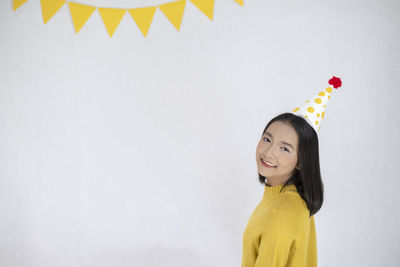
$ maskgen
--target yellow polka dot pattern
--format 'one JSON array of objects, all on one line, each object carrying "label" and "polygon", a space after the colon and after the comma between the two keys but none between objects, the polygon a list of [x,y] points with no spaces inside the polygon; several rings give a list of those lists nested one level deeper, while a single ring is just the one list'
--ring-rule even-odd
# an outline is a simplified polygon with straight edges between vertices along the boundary
[{"label": "yellow polka dot pattern", "polygon": [[330,96],[333,90],[331,86],[328,86],[325,90],[321,91],[314,97],[307,100],[303,106],[296,107],[293,111],[295,113],[302,116],[307,119],[308,123],[318,132],[320,128],[320,125],[325,114],[325,110],[330,99]]}]

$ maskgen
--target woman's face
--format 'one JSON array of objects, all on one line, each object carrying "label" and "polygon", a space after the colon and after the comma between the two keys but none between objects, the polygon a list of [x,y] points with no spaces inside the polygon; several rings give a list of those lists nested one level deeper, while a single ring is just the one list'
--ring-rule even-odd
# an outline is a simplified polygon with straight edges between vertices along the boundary
[{"label": "woman's face", "polygon": [[[290,124],[279,121],[274,121],[268,128],[257,145],[256,154],[257,165],[259,174],[267,178],[266,184],[267,183],[272,186],[282,184],[294,174],[296,170],[295,170],[298,160],[298,136],[295,130]],[[272,167],[267,164],[273,165]]]}]

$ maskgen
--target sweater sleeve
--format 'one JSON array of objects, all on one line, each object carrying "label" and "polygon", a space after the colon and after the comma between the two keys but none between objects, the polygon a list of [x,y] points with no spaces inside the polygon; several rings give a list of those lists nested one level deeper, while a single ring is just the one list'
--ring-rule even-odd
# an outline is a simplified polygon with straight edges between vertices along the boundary
[{"label": "sweater sleeve", "polygon": [[295,215],[289,211],[281,211],[275,210],[265,223],[264,229],[260,237],[260,240],[258,248],[258,252],[254,267],[284,267],[288,261],[289,255],[293,252],[294,246],[295,234],[297,226]]}]

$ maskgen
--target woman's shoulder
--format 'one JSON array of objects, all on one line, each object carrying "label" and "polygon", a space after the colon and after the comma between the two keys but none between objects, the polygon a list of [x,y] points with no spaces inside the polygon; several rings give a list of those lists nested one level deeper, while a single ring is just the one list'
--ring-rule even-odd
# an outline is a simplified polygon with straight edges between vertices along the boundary
[{"label": "woman's shoulder", "polygon": [[264,226],[264,230],[268,233],[272,231],[278,234],[284,238],[293,238],[300,234],[301,231],[298,229],[306,229],[308,224],[310,225],[309,211],[306,206],[304,201],[298,193],[286,192],[281,195],[275,200],[273,204],[270,208],[267,215]]},{"label": "woman's shoulder", "polygon": [[285,191],[287,192],[282,192],[280,196],[276,199],[273,206],[273,210],[281,215],[286,217],[299,219],[303,217],[304,218],[309,218],[309,211],[307,207],[306,203],[302,198],[297,191]]}]

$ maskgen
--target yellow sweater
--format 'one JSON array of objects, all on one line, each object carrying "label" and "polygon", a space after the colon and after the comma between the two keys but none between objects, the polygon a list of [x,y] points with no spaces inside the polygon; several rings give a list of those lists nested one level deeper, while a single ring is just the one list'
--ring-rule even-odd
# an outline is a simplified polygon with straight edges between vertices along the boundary
[{"label": "yellow sweater", "polygon": [[255,209],[247,222],[247,226],[243,234],[243,244],[242,267],[317,267],[317,251],[316,234],[314,220],[314,216],[309,217],[309,211],[306,204],[297,191],[295,185],[286,186],[281,193],[279,193],[283,185],[269,186],[266,185],[262,199]]}]

